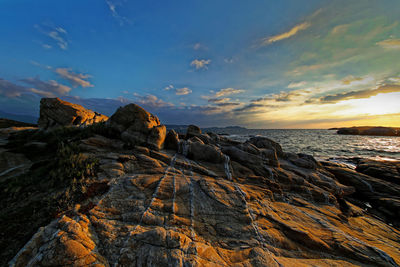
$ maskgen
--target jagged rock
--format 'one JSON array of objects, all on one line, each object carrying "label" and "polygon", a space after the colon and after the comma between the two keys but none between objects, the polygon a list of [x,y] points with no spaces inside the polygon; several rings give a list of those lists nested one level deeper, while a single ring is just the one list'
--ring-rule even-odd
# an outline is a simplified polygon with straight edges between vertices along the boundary
[{"label": "jagged rock", "polygon": [[321,165],[310,155],[299,153],[298,155],[297,153],[297,158],[293,159],[289,159],[292,163],[299,167],[311,169],[315,169]]},{"label": "jagged rock", "polygon": [[356,171],[357,171],[370,176],[400,185],[400,162],[392,161],[379,161],[367,159],[362,160],[357,163]]},{"label": "jagged rock", "polygon": [[222,148],[222,152],[230,157],[231,159],[232,160],[237,162],[252,170],[256,175],[262,176],[266,175],[267,172],[265,168],[263,158],[259,155],[255,155],[242,150],[237,147],[233,146],[227,146],[229,147],[224,147]]},{"label": "jagged rock", "polygon": [[215,146],[211,145],[205,144],[199,139],[193,142],[187,140],[188,148],[187,156],[191,159],[204,161],[216,163],[220,163],[224,161],[224,156],[219,148]]},{"label": "jagged rock", "polygon": [[254,145],[259,148],[274,149],[278,157],[282,157],[284,155],[283,152],[282,148],[279,144],[272,140],[268,138],[264,137],[257,136],[251,138],[246,142],[248,142]]},{"label": "jagged rock", "polygon": [[[92,187],[87,187],[86,198],[72,208],[64,211],[46,226],[40,228],[10,262],[10,266],[369,266],[400,266],[400,230],[388,224],[400,217],[400,186],[386,179],[395,169],[376,164],[364,163],[385,170],[385,179],[368,175],[331,163],[322,165],[309,155],[284,153],[278,144],[266,138],[256,137],[244,143],[215,135],[195,134],[188,139],[179,141],[175,132],[170,132],[165,147],[172,146],[173,150],[160,150],[165,137],[165,129],[155,116],[134,105],[128,105],[118,110],[107,124],[119,133],[124,142],[136,145],[131,147],[119,141],[100,136],[93,136],[79,142],[83,155],[95,157],[99,170]],[[14,234],[16,239],[20,238],[17,233],[0,233],[2,237],[8,234]],[[373,208],[367,209],[363,206],[367,200]],[[364,171],[374,176],[377,171]]]},{"label": "jagged rock", "polygon": [[169,130],[167,134],[165,139],[165,143],[164,145],[166,149],[171,149],[177,151],[179,147],[179,137],[177,133],[172,129],[173,130]]},{"label": "jagged rock", "polygon": [[204,144],[204,143],[199,137],[195,136],[193,137],[192,137],[189,139],[187,140],[191,142],[195,142],[199,143]]},{"label": "jagged rock", "polygon": [[[88,208],[76,208],[73,214],[59,218],[37,232],[22,250],[13,259],[10,266],[25,266],[29,263],[39,266],[58,266],[63,265],[84,266],[191,266],[397,266],[400,262],[400,252],[396,249],[399,245],[400,231],[373,217],[343,199],[339,199],[340,206],[331,192],[335,184],[320,187],[317,178],[325,171],[321,168],[313,169],[300,169],[315,177],[306,181],[290,170],[282,169],[288,166],[297,167],[288,161],[279,168],[270,167],[273,173],[271,177],[248,175],[244,177],[234,176],[232,180],[225,179],[225,163],[208,163],[204,161],[201,169],[197,162],[182,155],[158,152],[146,149],[146,155],[142,153],[146,148],[133,148],[134,157],[128,154],[103,154],[109,159],[115,159],[124,165],[125,175],[111,178],[111,188]],[[203,168],[215,170],[218,175],[210,176]],[[233,146],[228,148],[249,155],[256,156]],[[127,164],[135,164],[134,168],[126,168]],[[207,146],[196,141],[195,146]],[[284,174],[292,177],[285,180]]]},{"label": "jagged rock", "polygon": [[120,107],[110,118],[108,122],[112,128],[120,133],[122,140],[133,145],[148,145],[156,149],[161,149],[163,146],[166,134],[166,127],[160,124],[159,119],[155,115],[151,114],[136,104],[130,104],[123,107]]},{"label": "jagged rock", "polygon": [[399,185],[382,180],[360,173],[350,169],[334,166],[324,166],[328,171],[334,174],[337,180],[344,185],[354,186],[356,195],[362,201],[368,202],[375,207],[377,211],[385,216],[394,220],[398,223],[398,208],[400,196],[400,187]]},{"label": "jagged rock", "polygon": [[189,125],[187,129],[186,136],[186,138],[188,138],[199,135],[201,134],[201,130],[198,126],[194,125]]},{"label": "jagged rock", "polygon": [[106,121],[108,120],[108,117],[99,113],[90,110],[83,107],[79,105],[70,103],[62,100],[58,98],[42,98],[40,102],[40,117],[38,121],[38,126],[43,129],[47,129],[60,126],[86,126],[95,123]]}]

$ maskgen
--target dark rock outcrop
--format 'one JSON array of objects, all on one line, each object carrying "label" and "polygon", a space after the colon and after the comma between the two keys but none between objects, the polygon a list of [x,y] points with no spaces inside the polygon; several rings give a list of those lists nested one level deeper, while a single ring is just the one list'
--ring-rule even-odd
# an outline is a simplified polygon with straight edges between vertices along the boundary
[{"label": "dark rock outcrop", "polygon": [[258,136],[250,138],[247,142],[248,142],[254,145],[259,148],[271,149],[275,150],[276,153],[278,157],[283,157],[283,152],[282,148],[279,144],[272,140],[268,138],[264,137],[263,137]]},{"label": "dark rock outcrop", "polygon": [[107,121],[108,117],[99,113],[89,110],[79,105],[70,103],[62,100],[58,98],[42,98],[40,102],[40,117],[38,121],[38,126],[42,129],[46,129],[63,126],[86,126],[95,123]]},{"label": "dark rock outcrop", "polygon": [[351,127],[347,128],[339,128],[337,132],[337,134],[348,135],[360,135],[381,136],[400,136],[400,128],[384,127]]},{"label": "dark rock outcrop", "polygon": [[189,125],[187,129],[186,136],[186,138],[188,138],[199,135],[201,134],[201,130],[198,126],[194,125]]},{"label": "dark rock outcrop", "polygon": [[179,147],[179,135],[174,131],[176,130],[169,130],[167,134],[165,139],[165,143],[164,147],[167,149],[171,149],[177,151],[178,151]]}]

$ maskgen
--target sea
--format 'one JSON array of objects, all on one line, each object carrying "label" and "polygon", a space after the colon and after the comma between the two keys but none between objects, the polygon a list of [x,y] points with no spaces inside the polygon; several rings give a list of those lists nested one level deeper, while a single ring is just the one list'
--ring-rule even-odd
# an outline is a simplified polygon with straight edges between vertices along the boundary
[{"label": "sea", "polygon": [[303,153],[311,155],[320,160],[344,160],[354,158],[369,158],[377,160],[400,160],[400,137],[372,136],[348,135],[338,135],[335,130],[317,129],[256,129],[234,128],[225,128],[219,132],[225,134],[230,138],[239,141],[244,141],[253,136],[263,136],[271,139],[279,143],[285,152]]}]

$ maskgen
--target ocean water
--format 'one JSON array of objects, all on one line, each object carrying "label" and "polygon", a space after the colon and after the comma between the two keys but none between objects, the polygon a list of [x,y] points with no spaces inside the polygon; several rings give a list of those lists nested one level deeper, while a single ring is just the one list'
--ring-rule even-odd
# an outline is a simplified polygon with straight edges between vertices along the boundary
[{"label": "ocean water", "polygon": [[313,155],[316,159],[349,158],[356,157],[391,160],[400,160],[400,137],[367,136],[349,135],[338,135],[335,130],[299,129],[244,129],[226,129],[223,132],[229,135],[230,138],[237,140],[244,141],[253,136],[258,135],[267,137],[281,144],[283,150],[287,152],[302,153]]}]

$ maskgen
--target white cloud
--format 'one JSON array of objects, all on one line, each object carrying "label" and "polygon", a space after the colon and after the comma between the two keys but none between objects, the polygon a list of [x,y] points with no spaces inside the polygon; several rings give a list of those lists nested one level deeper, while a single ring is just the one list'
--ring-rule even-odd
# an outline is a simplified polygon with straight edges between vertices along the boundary
[{"label": "white cloud", "polygon": [[167,91],[168,91],[174,88],[174,86],[173,85],[169,85],[165,87],[164,90]]},{"label": "white cloud", "polygon": [[223,88],[225,89],[221,89],[214,94],[215,99],[216,98],[224,96],[228,96],[229,95],[242,93],[245,91],[241,89],[227,88]]},{"label": "white cloud", "polygon": [[113,17],[119,22],[120,26],[122,26],[126,24],[127,23],[131,23],[131,21],[126,17],[120,15],[117,11],[117,6],[122,6],[122,2],[121,1],[111,0],[105,0],[105,1],[108,6],[109,10],[110,10]]},{"label": "white cloud", "polygon": [[52,80],[45,82],[47,81],[43,81],[38,77],[34,77],[36,78],[29,78],[21,79],[22,83],[28,84],[34,87],[31,91],[42,96],[47,97],[53,97],[68,94],[71,90],[71,88],[65,85],[61,84],[56,81]]},{"label": "white cloud", "polygon": [[186,87],[182,88],[179,88],[175,89],[175,94],[178,95],[187,95],[193,92],[192,91],[192,90]]},{"label": "white cloud", "polygon": [[307,84],[305,81],[301,81],[303,82],[299,82],[295,83],[293,82],[288,85],[287,88],[296,88],[304,86]]},{"label": "white cloud", "polygon": [[[45,23],[47,24],[43,24],[39,25],[37,24],[33,26],[41,33],[47,36],[55,42],[59,48],[63,50],[67,50],[68,48],[69,42],[67,39],[67,32],[64,28],[60,27],[56,27],[50,23]],[[44,43],[42,46],[43,48],[48,49],[52,48],[53,47],[49,44]]]},{"label": "white cloud", "polygon": [[91,76],[87,74],[75,73],[70,70],[72,69],[64,68],[57,68],[55,71],[58,75],[64,79],[68,80],[72,85],[74,87],[79,87],[77,86],[86,87],[93,87],[94,85],[90,83],[87,79],[91,77]]},{"label": "white cloud", "polygon": [[196,50],[198,50],[202,48],[202,45],[200,43],[196,43],[193,45],[193,49]]},{"label": "white cloud", "polygon": [[50,45],[46,44],[42,44],[42,47],[45,49],[50,49],[53,47]]},{"label": "white cloud", "polygon": [[268,45],[272,43],[286,39],[291,37],[295,35],[300,31],[304,30],[311,26],[311,24],[307,22],[303,22],[303,23],[297,25],[292,28],[288,31],[281,34],[269,37],[262,39],[262,45]]},{"label": "white cloud", "polygon": [[137,103],[146,107],[155,108],[169,107],[173,107],[174,106],[172,103],[166,102],[154,95],[149,94],[145,96],[141,96],[138,94],[133,94],[135,95],[137,99]]},{"label": "white cloud", "polygon": [[190,64],[190,65],[195,67],[197,69],[195,70],[204,69],[208,69],[208,65],[212,62],[211,61],[209,58],[208,60],[202,59],[200,60],[197,59],[193,60]]}]

